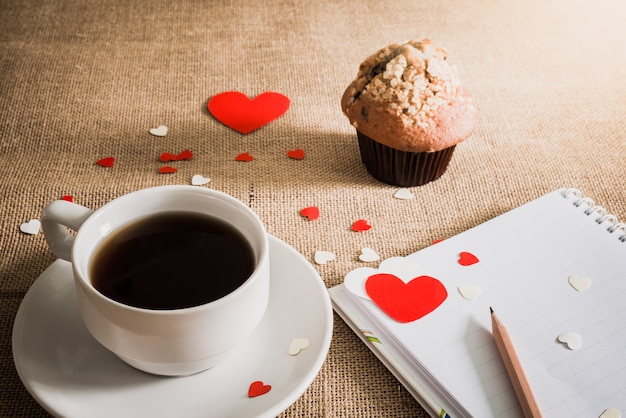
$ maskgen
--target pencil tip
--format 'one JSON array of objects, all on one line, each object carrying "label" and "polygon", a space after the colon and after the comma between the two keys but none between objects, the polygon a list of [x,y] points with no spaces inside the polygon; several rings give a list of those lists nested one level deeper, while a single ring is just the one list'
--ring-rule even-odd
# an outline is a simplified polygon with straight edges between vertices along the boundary
[{"label": "pencil tip", "polygon": [[490,308],[490,313],[493,314],[494,312],[493,308],[491,306]]}]

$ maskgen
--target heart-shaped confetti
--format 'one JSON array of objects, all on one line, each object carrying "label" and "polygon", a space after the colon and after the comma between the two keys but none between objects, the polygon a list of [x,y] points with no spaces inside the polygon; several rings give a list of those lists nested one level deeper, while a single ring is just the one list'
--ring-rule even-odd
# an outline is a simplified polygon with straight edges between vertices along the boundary
[{"label": "heart-shaped confetti", "polygon": [[199,186],[207,184],[211,181],[211,179],[207,177],[205,177],[199,174],[195,174],[197,175],[192,176],[191,183],[192,185]]},{"label": "heart-shaped confetti", "polygon": [[351,228],[353,231],[357,232],[361,232],[369,230],[372,226],[365,220],[361,219],[354,222]]},{"label": "heart-shaped confetti", "polygon": [[479,286],[475,285],[469,284],[467,285],[462,285],[457,288],[462,297],[466,299],[471,301],[475,299],[482,293],[482,289]]},{"label": "heart-shaped confetti", "polygon": [[193,152],[187,149],[186,149],[177,155],[177,160],[189,160],[193,158]]},{"label": "heart-shaped confetti", "polygon": [[164,152],[159,156],[160,161],[165,162],[176,161],[177,157],[176,155],[168,152]]},{"label": "heart-shaped confetti", "polygon": [[333,252],[317,250],[314,255],[314,259],[316,263],[322,265],[327,263],[327,262],[335,260],[336,256]]},{"label": "heart-shaped confetti", "polygon": [[287,156],[292,159],[300,160],[304,159],[305,154],[303,149],[297,148],[296,149],[290,150],[287,152]]},{"label": "heart-shaped confetti", "polygon": [[368,277],[375,274],[379,272],[379,270],[374,268],[368,267],[362,267],[349,271],[344,278],[344,282],[343,283],[347,290],[353,294],[364,299],[370,299],[365,289],[365,283]]},{"label": "heart-shaped confetti", "polygon": [[254,157],[250,154],[247,152],[246,152],[238,154],[235,158],[235,161],[244,162],[249,162],[254,160]]},{"label": "heart-shaped confetti", "polygon": [[569,333],[564,333],[558,336],[558,341],[565,344],[571,350],[579,350],[582,346],[582,337],[580,334],[573,332],[567,332]]},{"label": "heart-shaped confetti", "polygon": [[592,282],[590,278],[586,276],[574,275],[569,275],[568,280],[569,284],[576,290],[579,292],[583,292],[591,286]]},{"label": "heart-shaped confetti", "polygon": [[469,266],[475,264],[479,262],[479,259],[473,254],[469,252],[460,252],[459,256],[458,263],[463,266]]},{"label": "heart-shaped confetti", "polygon": [[370,276],[379,273],[388,273],[394,275],[407,283],[413,278],[419,276],[423,271],[422,267],[411,259],[404,257],[391,257],[382,261],[377,269],[369,267],[363,267],[352,270],[345,275],[344,280],[344,285],[348,291],[359,297],[366,299],[370,299],[365,289],[365,283]]},{"label": "heart-shaped confetti", "polygon": [[399,322],[405,323],[414,321],[432,312],[444,302],[448,294],[443,284],[435,278],[428,276],[419,276],[406,283],[396,276],[391,274],[381,273],[369,277],[365,284],[367,293],[375,304],[390,317]]},{"label": "heart-shaped confetti", "polygon": [[187,149],[176,155],[168,152],[165,152],[161,154],[159,159],[163,162],[177,161],[186,160],[190,160],[193,156],[193,152]]},{"label": "heart-shaped confetti", "polygon": [[415,198],[415,196],[409,189],[405,188],[400,188],[393,195],[396,199],[407,200]]},{"label": "heart-shaped confetti", "polygon": [[297,355],[303,350],[309,347],[310,343],[309,339],[305,338],[294,338],[291,342],[288,351],[289,355],[293,356]]},{"label": "heart-shaped confetti", "polygon": [[251,383],[248,390],[248,395],[250,398],[259,396],[263,395],[267,393],[272,389],[271,385],[267,385],[265,384],[261,381],[256,381],[252,383]]},{"label": "heart-shaped confetti", "polygon": [[33,235],[35,235],[39,233],[41,226],[41,222],[37,219],[32,219],[27,222],[20,225],[20,231],[26,234]]},{"label": "heart-shaped confetti", "polygon": [[602,412],[602,414],[598,417],[601,418],[621,418],[622,414],[620,410],[616,408],[609,408]]},{"label": "heart-shaped confetti", "polygon": [[69,195],[65,195],[61,197],[61,200],[64,200],[70,202],[74,202],[73,196]]},{"label": "heart-shaped confetti", "polygon": [[266,92],[259,95],[252,99],[240,92],[230,91],[218,94],[212,97],[208,103],[208,108],[211,114],[219,121],[225,125],[243,134],[247,134],[267,124],[281,116],[289,109],[290,104],[290,100],[282,94],[275,92]]},{"label": "heart-shaped confetti", "polygon": [[113,167],[115,163],[115,158],[113,157],[104,157],[106,158],[99,159],[96,163],[101,166],[104,167]]},{"label": "heart-shaped confetti", "polygon": [[319,218],[320,214],[319,208],[315,206],[314,206],[304,208],[300,211],[300,215],[307,218],[311,221],[315,220]]},{"label": "heart-shaped confetti", "polygon": [[177,168],[169,166],[164,166],[159,169],[159,173],[164,174],[176,173],[178,170]]},{"label": "heart-shaped confetti", "polygon": [[359,256],[359,260],[363,261],[364,262],[374,262],[379,260],[380,256],[371,248],[366,247],[362,248],[361,253]]},{"label": "heart-shaped confetti", "polygon": [[155,128],[151,128],[148,132],[154,136],[161,137],[162,137],[166,136],[168,132],[168,127],[164,125],[161,125]]}]

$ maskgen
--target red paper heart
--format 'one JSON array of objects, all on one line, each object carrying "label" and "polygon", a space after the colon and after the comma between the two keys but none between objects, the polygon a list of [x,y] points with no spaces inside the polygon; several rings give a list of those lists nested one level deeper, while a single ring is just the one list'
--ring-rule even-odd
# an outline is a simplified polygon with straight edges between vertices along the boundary
[{"label": "red paper heart", "polygon": [[243,153],[238,154],[235,158],[235,161],[248,162],[253,161],[254,159],[254,157],[250,154],[247,152]]},{"label": "red paper heart", "polygon": [[351,229],[354,231],[359,232],[368,231],[371,227],[366,220],[360,219],[362,220],[358,220],[352,225]]},{"label": "red paper heart", "polygon": [[113,167],[115,162],[115,158],[113,157],[106,157],[97,161],[97,164],[103,167]]},{"label": "red paper heart", "polygon": [[290,150],[287,152],[287,156],[292,159],[300,160],[304,159],[304,150],[299,148],[291,150]]},{"label": "red paper heart", "polygon": [[159,173],[164,174],[170,173],[174,173],[178,171],[178,169],[170,166],[164,166],[159,169]]},{"label": "red paper heart", "polygon": [[64,201],[72,202],[74,201],[72,196],[70,195],[65,195],[61,197],[61,200],[66,200]]},{"label": "red paper heart", "polygon": [[368,277],[365,284],[367,294],[384,312],[396,321],[404,323],[415,321],[433,311],[444,302],[448,294],[443,284],[438,280],[429,276],[419,276],[406,283],[393,274],[381,273]]},{"label": "red paper heart", "polygon": [[193,158],[193,152],[187,149],[177,155],[177,160],[189,160]]},{"label": "red paper heart", "polygon": [[173,161],[176,159],[176,155],[167,152],[163,152],[160,156],[160,161],[164,162],[168,162]]},{"label": "red paper heart", "polygon": [[163,162],[177,161],[184,160],[190,160],[193,156],[193,152],[187,149],[176,155],[168,152],[161,153],[160,160]]},{"label": "red paper heart", "polygon": [[243,134],[247,134],[265,125],[283,115],[288,109],[290,105],[290,100],[285,96],[276,92],[265,92],[252,99],[240,92],[230,91],[218,94],[212,97],[208,103],[208,108],[211,114],[219,121],[225,125]]},{"label": "red paper heart", "polygon": [[318,219],[320,214],[319,209],[319,208],[315,206],[310,206],[312,207],[307,207],[301,210],[300,212],[301,216],[306,217],[311,221],[314,220]]},{"label": "red paper heart", "polygon": [[458,263],[463,266],[469,266],[475,264],[479,262],[479,260],[476,256],[471,253],[467,252],[461,252],[459,255]]},{"label": "red paper heart", "polygon": [[248,396],[250,397],[254,397],[266,394],[267,393],[272,389],[271,385],[266,385],[261,381],[254,381],[250,386],[248,392]]}]

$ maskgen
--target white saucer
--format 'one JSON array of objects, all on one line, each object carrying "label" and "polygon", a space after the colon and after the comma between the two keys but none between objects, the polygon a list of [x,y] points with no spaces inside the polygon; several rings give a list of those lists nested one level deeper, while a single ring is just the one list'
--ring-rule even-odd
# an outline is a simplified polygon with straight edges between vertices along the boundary
[{"label": "white saucer", "polygon": [[[297,400],[314,380],[327,355],[332,335],[332,309],[327,290],[317,272],[303,256],[279,239],[270,236],[271,258],[271,286],[269,307],[259,327],[225,362],[204,372],[189,377],[158,377],[133,369],[96,342],[83,325],[76,302],[71,266],[67,261],[57,260],[37,279],[24,298],[15,318],[13,333],[13,352],[16,368],[24,385],[35,399],[52,414],[65,417],[238,417],[275,417]],[[272,386],[271,392],[253,398],[248,398],[248,388],[256,380]],[[294,357],[287,352],[292,338],[308,338],[311,344]]]}]

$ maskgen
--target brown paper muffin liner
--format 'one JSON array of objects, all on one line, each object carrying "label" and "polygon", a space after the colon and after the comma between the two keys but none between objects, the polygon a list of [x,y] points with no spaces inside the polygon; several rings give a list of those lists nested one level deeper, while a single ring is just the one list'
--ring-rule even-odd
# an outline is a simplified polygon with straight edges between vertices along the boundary
[{"label": "brown paper muffin liner", "polygon": [[357,134],[362,162],[371,176],[380,181],[392,185],[406,187],[421,186],[437,179],[443,175],[452,156],[455,145],[442,150],[433,152],[409,152],[397,150],[382,144],[363,134],[357,130]]}]

